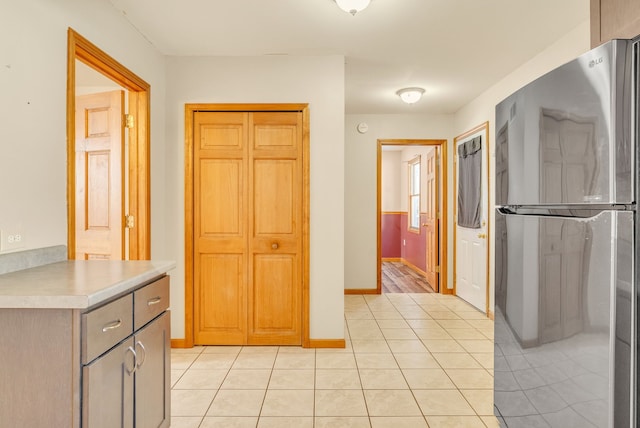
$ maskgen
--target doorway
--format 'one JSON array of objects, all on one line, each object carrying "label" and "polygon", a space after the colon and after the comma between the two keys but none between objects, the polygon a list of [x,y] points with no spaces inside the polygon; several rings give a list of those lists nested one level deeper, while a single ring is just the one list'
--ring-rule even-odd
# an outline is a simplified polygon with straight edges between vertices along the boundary
[{"label": "doorway", "polygon": [[309,331],[309,129],[308,108],[306,104],[263,105],[215,104],[187,104],[185,108],[186,149],[185,160],[185,311],[186,317],[185,346],[201,345],[300,345],[310,348]]},{"label": "doorway", "polygon": [[447,223],[446,208],[447,204],[446,175],[446,140],[378,140],[377,163],[377,295],[386,291],[395,292],[427,292],[446,293],[446,282],[446,237]]},{"label": "doorway", "polygon": [[454,245],[454,294],[485,313],[488,317],[492,317],[489,308],[489,244],[490,240],[489,219],[489,124],[486,122],[454,138]]},{"label": "doorway", "polygon": [[[134,260],[150,260],[150,128],[149,97],[150,85],[75,31],[69,27],[68,32],[67,67],[67,167],[68,259],[116,258]],[[100,114],[102,107],[87,111],[98,112],[94,117],[84,116],[76,119],[76,67],[79,62],[102,75],[126,91],[127,125],[128,150],[124,156],[127,160],[126,175],[124,169],[115,171],[116,180],[106,188],[96,181],[92,184],[98,191],[93,199],[86,197],[87,186],[77,186],[77,176],[87,165],[103,173],[96,176],[104,177],[115,173],[106,166],[109,162],[106,150],[93,151],[94,156],[89,156],[87,151],[81,156],[77,155],[86,144],[76,134],[78,122],[97,124],[108,122],[106,114]],[[113,200],[127,201],[128,209],[126,213],[118,206],[111,212],[103,210],[92,227],[96,231],[111,229],[116,230],[114,239],[126,241],[128,245],[126,253],[121,250],[109,253],[104,249],[86,252],[78,248],[78,243],[84,239],[80,234],[90,229],[82,216],[94,201],[96,206],[102,201],[101,194],[116,192]],[[122,124],[112,124],[117,128],[123,133]],[[128,178],[127,185],[123,185],[125,174]],[[78,162],[79,158],[85,160],[82,166]],[[125,222],[127,226],[125,234],[122,226]],[[118,119],[124,118],[117,112]],[[83,127],[85,134],[88,128]],[[81,233],[77,232],[79,225]]]}]

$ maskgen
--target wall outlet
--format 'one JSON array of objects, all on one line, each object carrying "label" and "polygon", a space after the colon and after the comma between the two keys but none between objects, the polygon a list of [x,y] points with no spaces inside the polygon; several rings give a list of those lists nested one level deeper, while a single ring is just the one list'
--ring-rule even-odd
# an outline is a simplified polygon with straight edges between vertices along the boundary
[{"label": "wall outlet", "polygon": [[0,230],[0,252],[7,252],[20,249],[25,247],[25,237],[23,232],[19,229],[6,229],[4,230]]},{"label": "wall outlet", "polygon": [[403,246],[406,246],[406,239],[403,239]]}]

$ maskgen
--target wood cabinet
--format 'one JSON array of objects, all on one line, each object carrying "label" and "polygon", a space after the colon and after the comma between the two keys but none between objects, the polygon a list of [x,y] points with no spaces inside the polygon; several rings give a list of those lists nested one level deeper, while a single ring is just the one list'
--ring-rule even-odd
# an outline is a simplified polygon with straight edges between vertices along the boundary
[{"label": "wood cabinet", "polygon": [[169,354],[170,344],[170,323],[167,309],[169,304],[169,282],[166,276],[101,307],[82,315],[82,352],[83,366],[82,413],[83,427],[99,428],[122,427],[144,427],[155,428],[169,426],[170,368]]},{"label": "wood cabinet", "polygon": [[85,309],[17,308],[0,308],[0,406],[0,420],[12,426],[37,427],[68,427],[113,428],[168,427],[170,423],[170,352],[169,277],[163,276],[137,284],[125,292]]},{"label": "wood cabinet", "polygon": [[133,427],[134,409],[133,411],[134,401],[133,395],[134,379],[132,371],[135,366],[135,358],[132,352],[134,343],[133,337],[117,345],[112,349],[89,364],[83,367],[82,427],[100,428],[115,427],[129,428]]},{"label": "wood cabinet", "polygon": [[136,365],[134,396],[135,403],[134,424],[135,428],[149,428],[168,427],[170,422],[170,317],[167,311],[135,334],[135,343],[144,346],[144,355],[139,355],[142,349],[138,349],[138,356],[143,360]]},{"label": "wood cabinet", "polygon": [[169,316],[166,312],[95,360],[83,367],[83,426],[94,428],[129,427],[169,427],[169,359],[167,343],[169,339]]},{"label": "wood cabinet", "polygon": [[591,48],[595,47],[609,40],[618,38],[625,39],[630,39],[640,35],[640,1],[636,0],[591,0],[590,6],[591,18]]}]

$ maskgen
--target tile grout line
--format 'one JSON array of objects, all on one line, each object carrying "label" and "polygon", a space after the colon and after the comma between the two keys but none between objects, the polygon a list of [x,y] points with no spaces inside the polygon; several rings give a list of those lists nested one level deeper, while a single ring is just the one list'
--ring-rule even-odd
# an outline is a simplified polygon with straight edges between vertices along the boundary
[{"label": "tile grout line", "polygon": [[[205,419],[213,404],[221,389],[230,372],[242,349],[242,346],[235,357],[233,361],[227,369],[226,373],[222,380],[213,397],[202,417],[201,424],[204,423]],[[203,355],[205,347],[199,355]]]},{"label": "tile grout line", "polygon": [[[404,379],[417,407],[421,414],[421,416],[428,428],[429,425],[427,421],[426,416],[423,411],[417,398],[415,395],[414,390],[411,386],[398,360],[397,359],[395,354],[391,348],[385,336],[385,339],[394,359],[403,378]],[[412,326],[407,323],[410,329],[413,333],[419,339]],[[407,322],[401,311],[394,305],[399,312],[402,317],[403,315],[403,321]],[[422,344],[424,347],[426,352],[431,356],[430,352],[426,346]]]},{"label": "tile grout line", "polygon": [[[427,346],[423,344],[428,354],[433,357],[440,368],[455,387],[458,392],[469,406],[474,412],[476,417],[484,424],[481,415],[479,415],[477,411],[462,392],[462,391],[450,376],[445,367],[443,367],[441,363],[433,356],[433,352],[429,350]],[[407,383],[411,392],[419,406],[418,400],[415,397],[413,390],[410,386],[404,375],[404,373],[401,369],[401,372]],[[438,323],[438,325],[446,331],[451,337],[457,343],[461,346],[454,337],[449,334],[448,328],[443,326],[442,324]],[[466,351],[465,354],[468,355],[475,361],[475,359],[471,354],[466,348],[462,347]],[[413,327],[409,323],[409,326],[416,336],[420,339]],[[429,315],[428,311],[425,309],[425,314]],[[417,303],[418,303],[411,295],[410,297]],[[426,421],[426,415],[422,414]],[[485,368],[478,362],[483,369]],[[456,312],[452,310],[451,312]],[[420,408],[420,409],[422,413],[422,409]],[[439,320],[435,320],[436,322]],[[395,353],[394,356],[395,359]]]},{"label": "tile grout line", "polygon": [[[344,324],[347,342],[346,343],[350,349],[344,354],[351,355],[354,361],[356,373],[360,384],[359,388],[364,404],[369,425],[372,426],[374,422],[370,413],[369,404],[366,399],[365,390],[361,373],[365,368],[360,366],[357,357],[358,354],[367,353],[365,348],[362,352],[357,352],[354,345],[351,328],[350,321],[361,321],[372,320],[382,336],[381,341],[391,355],[404,381],[421,413],[421,419],[429,426],[427,420],[427,415],[423,414],[415,394],[416,389],[411,387],[406,374],[402,367],[398,359],[404,349],[410,351],[414,348],[409,347],[403,348],[402,341],[413,340],[421,344],[424,350],[407,353],[412,353],[426,355],[432,358],[435,362],[435,367],[443,371],[446,377],[452,384],[455,389],[463,398],[465,403],[473,410],[473,414],[483,426],[493,426],[489,424],[490,420],[484,421],[491,415],[480,415],[468,399],[462,392],[463,390],[484,391],[488,390],[484,388],[469,388],[461,389],[453,380],[441,362],[435,358],[434,353],[425,343],[425,339],[421,338],[418,334],[416,330],[421,328],[409,322],[412,320],[433,320],[438,327],[445,331],[450,341],[460,347],[464,351],[458,353],[467,357],[471,357],[471,361],[480,366],[479,368],[482,372],[487,373],[493,378],[493,374],[483,364],[481,360],[488,361],[479,355],[488,353],[483,352],[475,352],[476,356],[462,344],[464,340],[485,340],[492,342],[494,340],[486,336],[484,332],[473,323],[474,318],[466,318],[457,312],[464,312],[460,305],[456,305],[449,301],[445,302],[441,298],[416,299],[417,296],[409,295],[407,300],[399,299],[391,299],[385,295],[383,301],[375,298],[368,300],[364,297],[358,301],[346,308],[345,312],[362,312],[368,314],[371,318],[366,317],[360,318],[344,318]],[[450,312],[456,316],[456,319],[462,320],[468,324],[470,329],[479,334],[482,339],[473,338],[469,339],[464,339],[464,336],[455,336],[451,334],[451,330],[456,330],[456,328],[446,327],[438,321],[443,321],[431,317],[429,310],[422,306],[430,303],[437,304],[444,306],[443,311]],[[263,413],[266,400],[274,374],[279,356],[284,356],[286,352],[282,353],[283,347],[278,347],[274,358],[272,362],[260,408],[257,419],[256,426],[260,426],[260,419],[268,419]],[[316,404],[318,389],[318,351],[313,351],[313,368],[312,373],[313,377],[312,410],[312,421],[311,426],[316,428],[318,419]],[[234,365],[238,360],[242,352],[247,347],[241,347],[234,357],[223,378],[203,416],[199,417],[200,421],[199,425],[203,425],[205,419],[221,389],[226,379],[227,380]],[[400,327],[382,327],[386,321],[396,319],[383,317],[379,318],[376,317],[376,312],[388,312],[390,310],[387,304],[401,317],[397,319],[402,321],[404,325]],[[187,373],[194,371],[193,366],[200,357],[205,354],[206,347],[198,352],[194,360],[189,363],[187,367],[175,381],[171,389],[181,381]],[[403,310],[402,306],[417,305],[426,317],[424,318],[404,318],[408,316],[412,317],[417,314],[409,315]],[[414,338],[403,337],[409,333],[397,333],[398,339],[393,339],[393,329],[401,329],[409,331],[416,337]],[[478,369],[474,367],[450,367],[451,370]],[[430,415],[439,417],[460,416],[462,415]],[[365,342],[378,339],[365,339],[355,339]],[[389,339],[383,330],[387,330],[391,337]],[[399,415],[394,417],[411,417],[408,415]],[[297,367],[285,367],[282,369],[294,369]],[[434,388],[426,388],[426,390],[438,390]],[[390,340],[394,340],[394,346],[391,345]],[[411,363],[405,370],[411,369]],[[357,416],[349,416],[339,416],[349,418]],[[369,352],[377,355],[380,352]],[[394,347],[399,350],[394,352]],[[392,322],[387,325],[394,325]],[[366,308],[366,312],[361,309]],[[458,327],[461,329],[468,327]],[[244,367],[250,369],[253,367]],[[372,310],[375,307],[376,311]],[[419,313],[418,316],[423,315]]]}]

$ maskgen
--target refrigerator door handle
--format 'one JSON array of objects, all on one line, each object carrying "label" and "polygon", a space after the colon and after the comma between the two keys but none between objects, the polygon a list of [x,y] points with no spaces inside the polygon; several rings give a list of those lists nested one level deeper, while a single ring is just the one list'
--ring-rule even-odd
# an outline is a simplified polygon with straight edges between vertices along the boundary
[{"label": "refrigerator door handle", "polygon": [[576,218],[588,219],[596,217],[604,211],[632,211],[634,207],[622,204],[611,204],[609,205],[587,206],[573,206],[569,205],[561,206],[535,206],[507,205],[495,208],[498,212],[504,215],[517,215],[543,217]]}]

